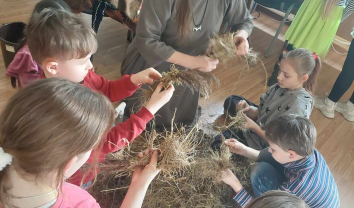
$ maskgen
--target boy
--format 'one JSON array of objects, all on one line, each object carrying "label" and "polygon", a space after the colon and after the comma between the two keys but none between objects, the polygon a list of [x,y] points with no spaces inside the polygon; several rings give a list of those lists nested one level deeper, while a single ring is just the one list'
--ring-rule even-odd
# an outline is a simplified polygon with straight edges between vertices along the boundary
[{"label": "boy", "polygon": [[[151,84],[161,76],[157,71],[151,68],[145,70],[137,74],[131,75],[126,75],[119,79],[112,81],[107,80],[91,71],[93,67],[90,58],[97,48],[97,41],[94,31],[78,16],[74,14],[58,10],[46,9],[36,15],[32,15],[26,29],[27,44],[33,58],[43,69],[44,73],[43,77],[52,78],[64,78],[74,82],[78,82],[91,89],[100,92],[109,98],[111,102],[116,102],[130,96],[143,84]],[[104,161],[106,154],[114,152],[125,146],[135,138],[146,128],[146,124],[152,119],[154,114],[166,103],[170,100],[174,90],[172,85],[166,90],[161,93],[162,85],[160,84],[145,107],[142,107],[140,111],[130,117],[129,119],[113,128],[109,131],[99,155],[99,162]],[[94,178],[95,174],[91,173],[84,178],[81,171],[78,171],[69,182],[79,185],[82,181],[86,185]],[[92,154],[89,161],[89,163],[92,158]]]},{"label": "boy", "polygon": [[[239,154],[259,162],[255,167],[251,174],[251,180],[254,193],[256,197],[268,191],[277,189],[285,191],[295,195],[306,202],[311,207],[327,207],[336,208],[340,206],[338,191],[335,181],[322,155],[315,149],[316,135],[316,131],[315,127],[308,119],[293,115],[282,116],[270,122],[265,128],[267,140],[269,144],[269,148],[259,151],[252,149],[233,139],[225,141],[225,145],[229,146],[231,152]],[[242,186],[236,176],[229,170],[224,172],[223,181],[231,186],[237,194],[234,199],[242,206],[248,205],[252,198]]]}]

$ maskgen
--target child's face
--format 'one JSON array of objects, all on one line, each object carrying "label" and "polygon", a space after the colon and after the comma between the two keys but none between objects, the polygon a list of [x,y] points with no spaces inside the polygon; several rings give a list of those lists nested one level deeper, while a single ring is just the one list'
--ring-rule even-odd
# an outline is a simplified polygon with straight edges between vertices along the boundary
[{"label": "child's face", "polygon": [[285,164],[293,161],[290,152],[284,150],[277,145],[269,141],[269,147],[268,149],[274,159],[281,164]]},{"label": "child's face", "polygon": [[278,84],[281,88],[285,88],[291,90],[299,88],[301,88],[303,84],[307,79],[306,78],[307,75],[301,76],[298,75],[295,69],[289,63],[289,62],[283,59],[280,64],[280,69],[277,77],[278,83]]},{"label": "child's face", "polygon": [[[46,76],[48,77],[62,78],[78,83],[83,81],[87,74],[89,70],[93,68],[92,62],[91,64],[90,58],[92,54],[88,54],[85,58],[77,59],[73,59],[64,61],[52,62],[50,63],[56,63],[56,65],[55,66],[51,65],[52,68],[45,70],[47,71]],[[49,76],[47,74],[49,71]]]}]

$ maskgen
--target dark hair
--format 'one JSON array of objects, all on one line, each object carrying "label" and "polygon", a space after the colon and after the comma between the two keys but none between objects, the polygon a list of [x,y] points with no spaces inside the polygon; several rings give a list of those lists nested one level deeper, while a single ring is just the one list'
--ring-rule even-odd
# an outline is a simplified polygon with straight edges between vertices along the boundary
[{"label": "dark hair", "polygon": [[302,117],[294,115],[285,115],[277,118],[269,123],[265,127],[265,131],[267,140],[277,145],[284,150],[293,150],[299,155],[306,157],[314,153],[315,146],[316,140],[316,128],[309,119]]},{"label": "dark hair", "polygon": [[295,195],[291,194],[287,192],[278,190],[273,190],[275,191],[269,191],[263,194],[257,198],[251,201],[246,207],[247,208],[309,208],[309,206],[302,200]]},{"label": "dark hair", "polygon": [[191,9],[190,0],[179,0],[177,7],[177,12],[176,16],[178,29],[180,40],[180,42],[183,42],[187,36],[191,31],[190,26],[191,13]]},{"label": "dark hair", "polygon": [[303,87],[304,87],[306,91],[313,95],[316,82],[321,66],[321,62],[319,57],[308,50],[303,48],[298,48],[287,53],[284,57],[284,59],[290,63],[295,69],[299,77],[300,77],[306,74],[309,76],[307,81],[305,82]]},{"label": "dark hair", "polygon": [[26,28],[27,43],[33,59],[39,64],[43,64],[43,61],[47,58],[54,58],[63,61],[69,60],[75,58],[83,58],[90,54],[95,52],[97,48],[96,34],[88,24],[81,18],[77,15],[60,10],[45,9],[37,15],[32,15],[32,16]]},{"label": "dark hair", "polygon": [[[13,96],[1,115],[0,120],[0,146],[4,151],[13,157],[11,166],[23,177],[32,176],[40,181],[40,177],[53,171],[57,171],[56,185],[61,185],[64,179],[64,169],[68,162],[74,157],[78,155],[89,151],[94,148],[101,149],[103,140],[102,138],[108,132],[112,125],[114,117],[114,110],[109,100],[104,96],[76,83],[61,79],[42,79],[31,84],[20,90]],[[6,204],[8,199],[4,193],[11,187],[5,187],[5,183],[8,179],[9,165],[0,172],[0,206]],[[93,165],[97,165],[94,160]]]}]

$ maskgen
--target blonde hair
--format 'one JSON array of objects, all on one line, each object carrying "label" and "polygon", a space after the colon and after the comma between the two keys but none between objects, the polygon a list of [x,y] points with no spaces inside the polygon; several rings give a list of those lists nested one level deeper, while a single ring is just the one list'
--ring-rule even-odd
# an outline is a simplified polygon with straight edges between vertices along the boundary
[{"label": "blonde hair", "polygon": [[335,7],[339,5],[340,0],[323,0],[323,12],[322,16],[325,21],[331,14]]},{"label": "blonde hair", "polygon": [[[87,152],[94,148],[100,149],[102,142],[101,138],[105,135],[112,126],[114,115],[114,110],[110,102],[106,97],[78,84],[66,80],[56,79],[42,79],[22,89],[11,98],[0,118],[0,147],[7,153],[13,156],[12,166],[22,177],[33,176],[37,179],[46,174],[57,171],[57,177],[55,182],[59,187],[64,179],[64,168],[71,159],[79,154]],[[9,166],[0,171],[0,205],[6,205],[7,199],[4,194],[11,187],[5,187],[5,181],[8,180],[8,174]]]},{"label": "blonde hair", "polygon": [[45,59],[49,58],[53,58],[57,60],[64,61],[76,58],[78,59],[83,58],[90,54],[93,54],[97,49],[97,44],[96,35],[92,28],[82,19],[76,15],[62,10],[50,9],[45,9],[36,15],[32,15],[25,31],[26,39],[29,49],[33,58],[37,63],[42,64]]}]

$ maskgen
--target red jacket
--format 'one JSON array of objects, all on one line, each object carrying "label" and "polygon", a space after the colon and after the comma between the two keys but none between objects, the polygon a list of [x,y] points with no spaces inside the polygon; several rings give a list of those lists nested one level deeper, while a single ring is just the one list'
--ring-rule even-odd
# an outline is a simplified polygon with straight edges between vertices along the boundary
[{"label": "red jacket", "polygon": [[[124,122],[119,124],[111,129],[105,139],[104,145],[102,149],[99,157],[99,161],[102,162],[105,160],[106,154],[110,153],[115,152],[127,145],[126,140],[130,142],[134,140],[146,128],[146,124],[154,117],[147,108],[143,107],[140,111],[135,114],[132,114],[129,119]],[[125,75],[119,79],[113,81],[107,80],[90,70],[86,77],[85,77],[83,85],[95,91],[100,92],[110,99],[111,102],[115,102],[123,99],[132,95],[140,87],[132,83],[130,79],[131,75]],[[67,181],[76,185],[80,185],[83,175],[82,171],[79,170]],[[95,173],[90,173],[84,178],[83,184],[93,180],[95,176]],[[93,152],[87,162],[91,162],[94,151]]]}]

